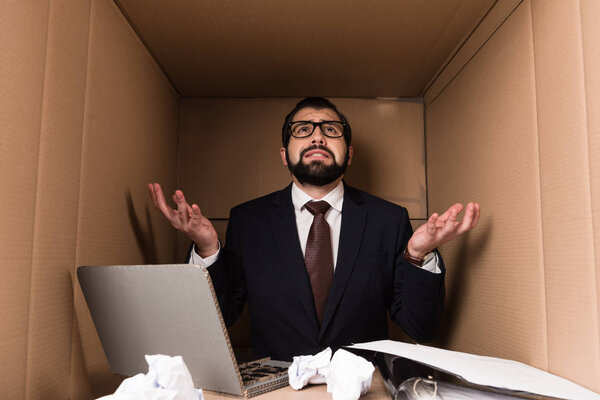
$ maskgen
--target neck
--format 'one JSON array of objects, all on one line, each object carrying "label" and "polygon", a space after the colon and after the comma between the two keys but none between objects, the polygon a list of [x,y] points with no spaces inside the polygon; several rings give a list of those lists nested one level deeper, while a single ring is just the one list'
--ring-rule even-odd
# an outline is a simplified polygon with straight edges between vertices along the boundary
[{"label": "neck", "polygon": [[303,184],[299,182],[295,176],[292,176],[293,181],[301,190],[307,194],[312,198],[318,200],[324,197],[336,187],[342,179],[344,176],[340,177],[333,182],[329,184],[322,186],[316,186],[308,184]]}]

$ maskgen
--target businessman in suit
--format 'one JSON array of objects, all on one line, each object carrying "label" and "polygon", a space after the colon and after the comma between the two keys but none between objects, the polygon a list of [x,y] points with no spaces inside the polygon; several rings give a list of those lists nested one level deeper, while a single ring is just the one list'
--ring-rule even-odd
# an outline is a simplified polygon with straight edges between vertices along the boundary
[{"label": "businessman in suit", "polygon": [[289,360],[295,355],[313,354],[328,346],[338,348],[349,343],[387,339],[387,313],[415,340],[422,342],[431,340],[439,320],[443,303],[445,268],[437,247],[476,226],[479,218],[479,204],[468,203],[462,221],[456,219],[464,206],[456,203],[441,215],[434,214],[413,234],[406,209],[346,185],[342,180],[347,166],[352,162],[351,129],[346,117],[326,98],[306,98],[298,103],[285,119],[282,129],[281,160],[291,171],[292,183],[284,189],[240,205],[231,210],[225,245],[221,248],[215,230],[196,204],[189,205],[179,189],[173,194],[176,210],[167,205],[163,192],[157,183],[147,185],[154,204],[176,229],[188,236],[193,242],[187,261],[207,267],[212,279],[226,324],[231,325],[239,315],[247,300],[251,319],[253,352],[258,356],[270,356],[276,359]]}]

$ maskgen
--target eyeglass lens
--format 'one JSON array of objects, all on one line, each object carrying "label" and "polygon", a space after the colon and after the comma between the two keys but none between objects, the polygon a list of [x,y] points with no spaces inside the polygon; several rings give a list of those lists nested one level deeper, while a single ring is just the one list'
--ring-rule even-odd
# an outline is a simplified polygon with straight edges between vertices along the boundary
[{"label": "eyeglass lens", "polygon": [[343,136],[344,130],[343,123],[336,121],[324,121],[320,122],[304,121],[298,121],[291,124],[291,132],[294,137],[298,138],[302,138],[310,136],[314,131],[316,126],[320,127],[321,131],[325,136],[335,138]]}]

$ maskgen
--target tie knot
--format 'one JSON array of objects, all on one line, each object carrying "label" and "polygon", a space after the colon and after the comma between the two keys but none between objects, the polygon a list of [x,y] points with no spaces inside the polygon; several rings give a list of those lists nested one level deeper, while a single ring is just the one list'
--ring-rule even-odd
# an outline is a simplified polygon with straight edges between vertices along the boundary
[{"label": "tie knot", "polygon": [[324,215],[329,209],[331,207],[330,204],[325,201],[310,201],[305,204],[306,209],[313,215],[318,214],[322,214]]}]

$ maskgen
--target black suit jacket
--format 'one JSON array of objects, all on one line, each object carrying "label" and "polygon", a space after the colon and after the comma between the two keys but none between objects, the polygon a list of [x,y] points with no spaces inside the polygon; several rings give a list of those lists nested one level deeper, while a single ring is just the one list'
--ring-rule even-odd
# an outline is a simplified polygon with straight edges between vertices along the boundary
[{"label": "black suit jacket", "polygon": [[230,326],[240,314],[247,299],[251,319],[253,352],[258,356],[270,356],[275,359],[289,360],[296,355],[313,354],[328,346],[336,349],[347,344],[388,338],[387,313],[416,341],[430,341],[439,319],[444,295],[444,266],[440,261],[442,274],[434,274],[414,266],[405,261],[402,253],[412,232],[406,209],[345,185],[338,255],[334,277],[322,324],[318,323],[309,279],[304,263],[297,231],[290,185],[282,190],[237,206],[231,210],[225,245],[215,263],[209,269],[226,324]]}]

